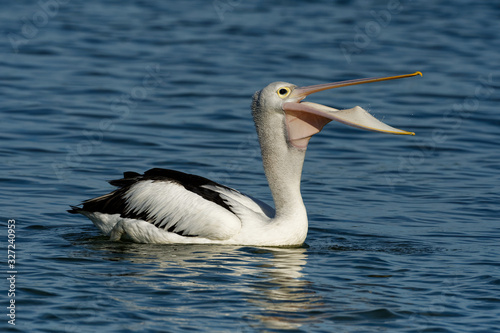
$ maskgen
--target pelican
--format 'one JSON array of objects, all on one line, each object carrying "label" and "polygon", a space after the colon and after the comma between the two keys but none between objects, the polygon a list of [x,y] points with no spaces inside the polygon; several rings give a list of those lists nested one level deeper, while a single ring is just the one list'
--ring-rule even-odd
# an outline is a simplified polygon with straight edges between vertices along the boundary
[{"label": "pelican", "polygon": [[252,114],[259,140],[263,165],[274,202],[274,209],[262,202],[233,189],[202,177],[173,170],[154,168],[142,174],[126,171],[121,179],[109,181],[117,189],[107,194],[84,201],[82,207],[72,206],[68,212],[83,215],[90,219],[98,229],[112,241],[127,240],[140,243],[173,243],[220,244],[262,246],[299,246],[304,243],[308,230],[308,220],[300,189],[301,174],[306,151],[310,138],[321,131],[324,125],[333,120],[365,130],[400,135],[414,135],[414,133],[394,128],[376,119],[361,107],[340,110],[319,104],[303,101],[308,95],[329,89],[373,82],[398,79],[422,75],[420,72],[396,76],[359,79],[301,87],[285,82],[274,82],[253,95]]}]

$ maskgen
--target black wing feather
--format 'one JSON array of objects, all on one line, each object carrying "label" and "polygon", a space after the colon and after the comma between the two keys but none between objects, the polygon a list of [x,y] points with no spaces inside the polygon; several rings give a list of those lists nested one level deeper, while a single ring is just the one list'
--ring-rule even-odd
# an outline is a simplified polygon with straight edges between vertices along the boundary
[{"label": "black wing feather", "polygon": [[[215,186],[235,191],[235,190],[222,185],[203,177],[168,169],[155,168],[147,171],[142,175],[135,172],[125,172],[123,178],[109,181],[110,184],[119,188],[111,193],[95,198],[84,201],[82,208],[72,206],[68,212],[74,214],[85,212],[99,212],[109,214],[120,214],[121,217],[148,221],[159,228],[161,222],[156,220],[146,212],[136,212],[131,210],[127,210],[127,203],[125,196],[131,186],[138,182],[147,180],[173,182],[183,186],[187,190],[197,194],[207,200],[211,201],[228,210],[234,213],[231,208],[223,199],[218,192],[202,187],[204,185],[208,185]],[[177,233],[184,236],[197,236],[195,235],[186,235],[183,231],[175,230],[176,225],[172,225],[167,231]]]}]

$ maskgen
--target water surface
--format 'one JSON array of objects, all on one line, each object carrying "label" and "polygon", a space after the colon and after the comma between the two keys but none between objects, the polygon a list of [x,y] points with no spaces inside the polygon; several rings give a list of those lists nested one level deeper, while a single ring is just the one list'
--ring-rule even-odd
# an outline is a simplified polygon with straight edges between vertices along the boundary
[{"label": "water surface", "polygon": [[[20,1],[3,7],[0,17],[2,42],[0,88],[0,199],[3,246],[7,250],[7,220],[16,220],[16,326],[7,324],[8,284],[2,284],[2,328],[22,332],[236,331],[369,332],[495,332],[500,327],[499,208],[500,196],[499,103],[500,6],[494,2],[446,1],[435,3],[376,1],[202,1],[198,2],[66,1],[44,10],[37,1]],[[311,140],[304,166],[302,192],[308,210],[310,230],[304,247],[278,248],[137,244],[107,241],[87,219],[66,213],[68,206],[113,189],[104,180],[119,178],[123,171],[143,171],[156,166],[203,175],[271,203],[249,108],[253,92],[277,80],[303,85],[358,78],[409,73],[420,70],[424,77],[332,90],[314,96],[309,100],[344,109],[359,105],[390,125],[417,133],[416,137],[399,137],[361,131],[332,123]]]}]

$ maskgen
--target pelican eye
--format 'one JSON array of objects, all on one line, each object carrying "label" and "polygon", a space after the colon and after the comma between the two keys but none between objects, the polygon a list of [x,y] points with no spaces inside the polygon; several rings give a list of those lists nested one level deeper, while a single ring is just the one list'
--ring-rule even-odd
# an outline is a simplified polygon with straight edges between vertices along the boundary
[{"label": "pelican eye", "polygon": [[291,90],[290,88],[286,87],[282,87],[277,90],[277,94],[278,94],[281,99],[282,97],[282,99],[286,97],[290,94]]}]

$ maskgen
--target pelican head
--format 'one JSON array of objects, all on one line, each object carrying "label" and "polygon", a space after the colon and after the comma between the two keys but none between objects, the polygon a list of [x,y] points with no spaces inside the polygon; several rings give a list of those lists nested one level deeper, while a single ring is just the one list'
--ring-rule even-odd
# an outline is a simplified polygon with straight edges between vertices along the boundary
[{"label": "pelican head", "polygon": [[252,104],[253,116],[259,133],[263,135],[270,130],[259,131],[262,126],[273,126],[279,123],[283,126],[284,134],[287,144],[299,149],[306,149],[310,138],[315,134],[321,131],[326,124],[333,120],[361,129],[392,134],[407,135],[414,135],[414,133],[394,128],[376,119],[365,110],[358,106],[350,109],[340,110],[319,104],[303,101],[308,95],[325,90],[353,85],[390,80],[422,75],[419,71],[415,73],[388,77],[359,79],[301,87],[285,82],[273,82],[263,89],[255,93]]}]

